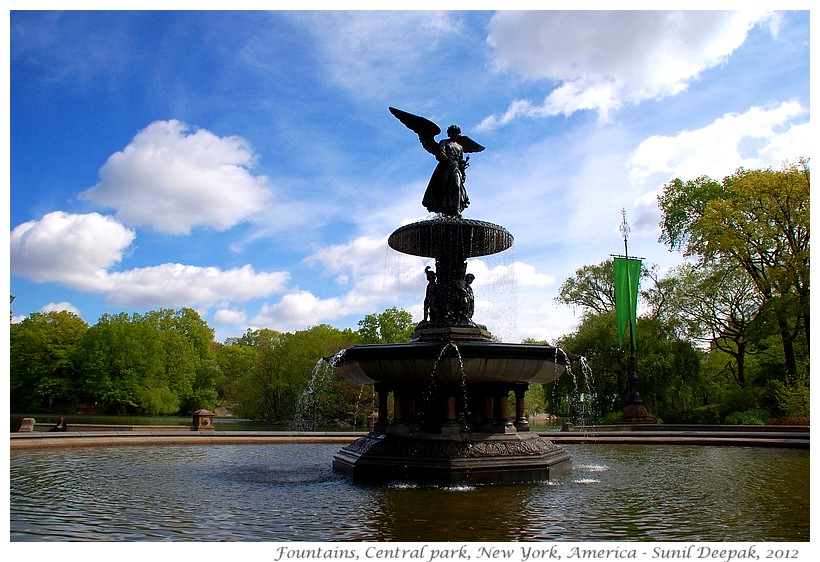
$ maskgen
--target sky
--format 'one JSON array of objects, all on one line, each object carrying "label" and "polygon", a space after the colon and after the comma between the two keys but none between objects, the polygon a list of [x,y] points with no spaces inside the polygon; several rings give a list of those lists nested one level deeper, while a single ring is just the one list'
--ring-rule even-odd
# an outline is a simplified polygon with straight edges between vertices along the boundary
[{"label": "sky", "polygon": [[432,218],[420,201],[436,161],[388,110],[389,105],[428,118],[445,130],[452,123],[487,149],[471,156],[466,185],[471,203],[462,216],[501,225],[515,237],[513,248],[498,255],[468,260],[476,298],[475,319],[504,341],[554,340],[577,329],[582,313],[557,302],[561,284],[578,269],[623,253],[622,210],[629,227],[629,251],[663,274],[684,259],[660,243],[658,193],[672,178],[725,177],[740,168],[778,168],[810,153],[809,3],[792,2],[793,11],[769,11],[766,3],[744,2],[744,11],[561,11],[368,11],[187,11],[9,10],[9,277],[13,322],[37,312],[68,309],[93,326],[102,314],[188,307],[196,309],[221,341],[261,327],[290,332],[321,324],[356,329],[361,318],[397,305],[421,320],[428,259],[401,255],[386,246],[389,234],[404,224]]}]

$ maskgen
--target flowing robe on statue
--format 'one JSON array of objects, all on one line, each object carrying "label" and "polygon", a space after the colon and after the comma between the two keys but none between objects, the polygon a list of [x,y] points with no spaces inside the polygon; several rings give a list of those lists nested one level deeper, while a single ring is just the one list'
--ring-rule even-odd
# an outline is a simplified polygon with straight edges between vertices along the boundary
[{"label": "flowing robe on statue", "polygon": [[463,157],[463,150],[461,145],[452,139],[446,139],[439,142],[435,154],[438,164],[434,170],[424,195],[422,202],[428,211],[451,216],[460,216],[462,211],[469,205],[469,200],[465,186],[465,173],[466,163]]}]

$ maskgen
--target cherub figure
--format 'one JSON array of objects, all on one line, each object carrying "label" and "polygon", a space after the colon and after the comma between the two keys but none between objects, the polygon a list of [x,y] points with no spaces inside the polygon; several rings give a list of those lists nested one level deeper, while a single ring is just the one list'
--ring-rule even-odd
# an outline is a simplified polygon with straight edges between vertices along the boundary
[{"label": "cherub figure", "polygon": [[483,151],[484,147],[462,134],[459,126],[451,125],[447,130],[447,138],[437,142],[435,138],[442,131],[437,125],[423,117],[418,116],[390,107],[389,111],[406,126],[415,132],[424,148],[436,157],[438,163],[427,186],[422,202],[428,211],[459,218],[463,210],[468,206],[470,201],[465,188],[466,169],[469,164],[469,155],[465,160],[464,153],[473,153]]},{"label": "cherub figure", "polygon": [[436,286],[436,272],[431,270],[430,266],[425,267],[425,272],[428,282],[424,303],[424,314],[423,321],[426,322],[433,319],[434,312],[433,314]]}]

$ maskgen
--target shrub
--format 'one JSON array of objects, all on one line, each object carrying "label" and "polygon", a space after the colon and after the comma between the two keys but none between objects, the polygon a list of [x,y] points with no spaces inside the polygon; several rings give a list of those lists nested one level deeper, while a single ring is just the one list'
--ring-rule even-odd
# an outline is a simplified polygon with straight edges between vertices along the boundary
[{"label": "shrub", "polygon": [[808,417],[810,410],[810,390],[807,384],[799,384],[795,386],[787,386],[780,381],[772,380],[768,384],[768,390],[774,405],[775,416],[786,418],[789,417]]},{"label": "shrub", "polygon": [[623,412],[616,411],[608,413],[599,418],[598,423],[601,425],[612,425],[617,424],[621,422],[623,417]]},{"label": "shrub", "polygon": [[692,409],[691,414],[691,419],[688,423],[701,424],[719,424],[721,420],[720,413],[720,405],[714,404],[716,405],[711,405],[703,406]]},{"label": "shrub", "polygon": [[757,409],[751,409],[740,412],[733,412],[726,416],[725,423],[731,425],[765,425],[768,420],[768,412]]}]

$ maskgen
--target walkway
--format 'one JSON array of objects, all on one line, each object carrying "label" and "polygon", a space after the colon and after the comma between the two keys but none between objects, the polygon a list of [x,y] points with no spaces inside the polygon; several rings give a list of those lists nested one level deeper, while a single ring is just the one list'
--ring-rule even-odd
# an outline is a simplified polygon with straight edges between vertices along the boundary
[{"label": "walkway", "polygon": [[[80,432],[70,428],[65,434],[38,431],[10,433],[10,449],[41,448],[75,446],[93,446],[161,444],[203,444],[332,443],[347,444],[364,435],[364,432],[240,431],[203,430],[195,431],[185,426],[123,426],[120,430],[112,426],[103,431],[90,431],[85,425]],[[597,426],[575,427],[568,431],[537,432],[557,444],[572,443],[712,445],[809,448],[811,430],[806,426],[713,426],[638,425],[634,426]]]}]

